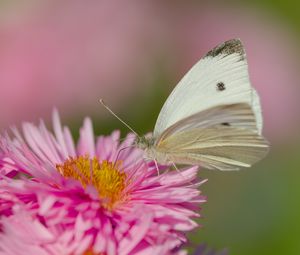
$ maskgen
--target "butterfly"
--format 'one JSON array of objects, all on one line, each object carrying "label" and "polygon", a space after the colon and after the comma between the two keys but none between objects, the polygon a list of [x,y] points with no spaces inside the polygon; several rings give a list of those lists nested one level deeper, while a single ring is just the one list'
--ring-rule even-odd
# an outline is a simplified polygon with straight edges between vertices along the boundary
[{"label": "butterfly", "polygon": [[264,157],[269,149],[269,144],[262,135],[262,115],[259,97],[257,93],[250,83],[247,62],[244,47],[239,39],[231,39],[217,46],[211,50],[192,67],[176,86],[167,99],[162,108],[157,119],[152,135],[138,136],[135,141],[135,146],[144,150],[146,157],[162,164],[167,163],[193,165],[199,165],[207,169],[230,170],[237,170],[243,167],[249,167]]}]

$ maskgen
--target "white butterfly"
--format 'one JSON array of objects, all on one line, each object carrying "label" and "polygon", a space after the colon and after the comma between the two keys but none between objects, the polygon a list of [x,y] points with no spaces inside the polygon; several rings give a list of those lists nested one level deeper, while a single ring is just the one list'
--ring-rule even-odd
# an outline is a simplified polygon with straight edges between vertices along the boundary
[{"label": "white butterfly", "polygon": [[236,170],[242,167],[249,167],[266,155],[269,147],[268,143],[262,136],[262,114],[258,95],[250,84],[246,57],[243,45],[239,39],[234,39],[225,42],[210,51],[197,63],[191,69],[182,79],[172,92],[162,107],[155,125],[153,135],[136,138],[136,146],[145,150],[146,157],[150,158],[160,163],[167,163],[199,165],[209,169],[230,170]]}]

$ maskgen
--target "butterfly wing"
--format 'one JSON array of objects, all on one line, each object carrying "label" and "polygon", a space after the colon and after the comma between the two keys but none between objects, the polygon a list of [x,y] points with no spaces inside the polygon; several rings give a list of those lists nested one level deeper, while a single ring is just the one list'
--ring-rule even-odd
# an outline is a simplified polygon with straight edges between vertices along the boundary
[{"label": "butterfly wing", "polygon": [[255,115],[256,121],[256,127],[259,133],[261,133],[262,125],[262,119],[259,99],[255,90],[251,87],[249,79],[247,62],[245,52],[241,41],[237,39],[232,39],[216,47],[209,52],[197,63],[190,70],[182,79],[175,88],[170,95],[163,106],[158,117],[154,130],[154,137],[159,137],[165,130],[179,121],[187,117],[219,105],[239,103],[245,103],[250,105]]},{"label": "butterfly wing", "polygon": [[268,151],[268,142],[258,133],[256,122],[256,118],[252,108],[247,104],[240,103],[236,104],[216,106],[204,111],[185,118],[168,128],[157,140],[155,146],[155,150],[159,153],[166,155],[168,160],[178,164],[194,164],[201,165],[208,169],[231,170],[236,170],[242,167],[249,167],[256,162],[265,156]]}]

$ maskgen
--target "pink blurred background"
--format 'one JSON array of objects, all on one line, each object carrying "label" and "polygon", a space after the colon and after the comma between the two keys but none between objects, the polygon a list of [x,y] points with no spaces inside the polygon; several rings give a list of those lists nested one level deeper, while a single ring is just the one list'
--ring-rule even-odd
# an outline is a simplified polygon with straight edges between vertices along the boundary
[{"label": "pink blurred background", "polygon": [[287,25],[269,14],[264,13],[260,10],[238,7],[191,3],[147,1],[92,1],[88,3],[81,1],[45,1],[29,1],[27,5],[16,4],[6,5],[0,26],[1,39],[0,48],[0,80],[2,95],[0,103],[1,125],[3,127],[21,120],[48,116],[53,106],[57,106],[63,113],[74,115],[79,112],[90,114],[94,112],[103,113],[98,101],[101,96],[117,111],[127,102],[135,103],[132,95],[147,93],[146,87],[152,85],[157,68],[163,68],[175,83],[162,85],[170,91],[189,68],[209,49],[226,40],[237,37],[242,39],[247,50],[251,79],[253,84],[258,90],[261,97],[264,113],[266,134],[277,140],[289,137],[299,119],[298,115],[293,109],[299,108],[299,87],[297,81],[298,52],[293,33]]}]

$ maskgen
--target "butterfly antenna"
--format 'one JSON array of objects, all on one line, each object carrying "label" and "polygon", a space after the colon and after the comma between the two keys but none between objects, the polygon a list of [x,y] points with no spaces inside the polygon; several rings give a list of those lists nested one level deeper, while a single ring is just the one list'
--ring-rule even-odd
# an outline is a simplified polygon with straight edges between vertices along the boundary
[{"label": "butterfly antenna", "polygon": [[138,137],[140,136],[124,121],[113,112],[104,102],[103,99],[98,100],[100,101],[100,102],[106,109],[107,110],[122,123],[130,130]]}]

